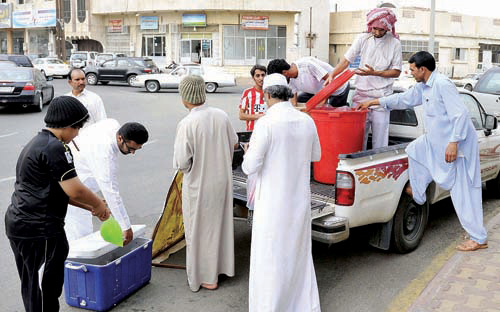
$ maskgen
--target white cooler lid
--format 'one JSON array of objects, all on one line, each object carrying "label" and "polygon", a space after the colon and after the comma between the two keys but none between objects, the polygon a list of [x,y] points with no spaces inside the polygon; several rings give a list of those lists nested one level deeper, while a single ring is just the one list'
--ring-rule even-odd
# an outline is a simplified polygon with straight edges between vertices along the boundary
[{"label": "white cooler lid", "polygon": [[[68,258],[84,258],[89,259],[96,258],[116,249],[119,247],[111,243],[104,241],[101,235],[99,230],[93,233],[76,240],[69,242],[70,249],[69,250]],[[143,224],[139,225],[132,225],[132,230],[134,235],[134,239],[138,237],[144,237],[146,225]]]}]

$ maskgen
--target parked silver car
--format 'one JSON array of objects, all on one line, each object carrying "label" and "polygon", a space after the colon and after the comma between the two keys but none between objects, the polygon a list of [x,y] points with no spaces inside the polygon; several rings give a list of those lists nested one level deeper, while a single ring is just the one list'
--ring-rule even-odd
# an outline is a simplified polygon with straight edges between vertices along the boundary
[{"label": "parked silver car", "polygon": [[72,54],[70,58],[70,64],[72,67],[79,68],[84,68],[88,66],[96,66],[96,59],[98,52],[92,51],[77,51]]},{"label": "parked silver car", "polygon": [[487,112],[494,115],[500,120],[500,67],[493,67],[484,73],[480,78],[474,87],[472,93],[479,101]]}]

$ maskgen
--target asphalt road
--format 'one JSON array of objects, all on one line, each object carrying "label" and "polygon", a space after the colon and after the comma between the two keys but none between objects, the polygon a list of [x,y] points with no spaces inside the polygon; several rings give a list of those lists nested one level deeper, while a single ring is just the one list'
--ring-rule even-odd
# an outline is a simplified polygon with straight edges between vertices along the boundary
[{"label": "asphalt road", "polygon": [[[314,243],[313,252],[322,308],[323,311],[384,311],[392,308],[402,297],[420,291],[417,281],[424,280],[424,272],[431,272],[443,256],[463,233],[450,201],[446,200],[432,207],[428,227],[422,243],[418,249],[410,254],[402,255],[377,250],[366,244],[368,228],[354,229],[348,241],[332,246]],[[150,235],[162,210],[167,190],[173,177],[172,156],[176,125],[188,113],[181,103],[177,91],[163,91],[153,94],[121,84],[112,84],[105,86],[93,86],[88,89],[100,94],[104,101],[108,116],[121,122],[136,121],[144,123],[150,132],[150,142],[135,155],[119,157],[120,170],[119,174],[120,190],[133,224],[146,224]],[[185,270],[153,268],[152,279],[150,283],[116,307],[116,311],[248,311],[248,282],[251,229],[243,222],[235,221],[236,276],[220,283],[218,291],[203,290],[193,294],[187,286]],[[47,107],[42,113],[0,108],[0,214],[2,218],[9,203],[13,188],[16,160],[21,149],[43,126],[43,120]],[[3,293],[0,311],[23,311],[20,294],[20,286],[12,252],[4,234],[0,238],[0,287]],[[244,86],[220,90],[207,96],[207,104],[224,109],[229,115],[236,130],[244,130],[244,123],[238,120],[238,102]],[[500,201],[484,197],[485,220],[500,212]],[[57,96],[69,92],[69,87],[64,79],[53,80]],[[172,257],[171,262],[182,264],[185,260],[183,250]],[[61,311],[78,311],[67,306],[61,296]],[[4,233],[4,222],[0,222],[0,231]]]}]

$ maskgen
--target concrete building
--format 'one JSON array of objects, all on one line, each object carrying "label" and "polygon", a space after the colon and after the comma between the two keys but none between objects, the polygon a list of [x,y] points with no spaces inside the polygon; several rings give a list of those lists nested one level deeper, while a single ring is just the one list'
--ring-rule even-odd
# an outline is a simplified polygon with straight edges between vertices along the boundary
[{"label": "concrete building", "polygon": [[[435,26],[435,48],[434,54],[438,62],[438,67],[441,72],[454,77],[461,77],[468,73],[482,71],[494,65],[500,65],[500,19],[464,15],[437,10]],[[393,9],[399,19],[395,28],[401,39],[403,55],[403,60],[407,61],[412,54],[421,50],[427,50],[428,46],[430,23],[430,10],[425,8],[407,7],[401,7]],[[357,35],[366,30],[366,11],[354,11],[350,12],[335,12],[330,15],[330,39],[329,60],[331,64],[337,64]],[[407,71],[408,64],[404,66]]]},{"label": "concrete building", "polygon": [[330,9],[329,0],[312,0],[307,2],[299,0],[277,1],[255,0],[251,1],[237,0],[201,0],[185,1],[163,0],[154,1],[120,0],[109,1],[93,0],[62,0],[64,7],[64,27],[66,39],[72,42],[78,50],[90,50],[126,53],[133,56],[151,56],[159,65],[166,65],[172,61],[184,63],[193,62],[216,66],[223,66],[226,70],[247,75],[249,67],[257,63],[266,64],[271,58],[285,58],[292,61],[302,56],[312,55],[326,61],[328,60],[328,23]]},{"label": "concrete building", "polygon": [[53,55],[55,48],[56,7],[56,0],[3,0],[0,4],[0,53],[31,54]]}]

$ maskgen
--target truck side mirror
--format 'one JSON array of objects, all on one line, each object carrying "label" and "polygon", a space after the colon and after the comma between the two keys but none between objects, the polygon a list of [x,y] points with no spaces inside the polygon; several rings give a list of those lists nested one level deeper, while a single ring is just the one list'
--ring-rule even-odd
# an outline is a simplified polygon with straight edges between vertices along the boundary
[{"label": "truck side mirror", "polygon": [[487,130],[491,130],[496,129],[498,125],[498,121],[496,117],[492,115],[486,114],[485,115],[485,129]]}]

